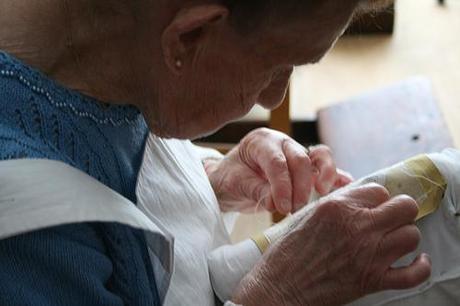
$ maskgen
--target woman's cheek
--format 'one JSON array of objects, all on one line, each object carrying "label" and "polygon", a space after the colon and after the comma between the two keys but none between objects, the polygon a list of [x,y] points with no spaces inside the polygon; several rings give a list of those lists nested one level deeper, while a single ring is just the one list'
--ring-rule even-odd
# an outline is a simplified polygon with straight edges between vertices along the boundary
[{"label": "woman's cheek", "polygon": [[263,90],[259,97],[258,103],[262,106],[269,109],[273,109],[279,106],[283,101],[287,92],[289,85],[291,76],[294,68],[290,66],[279,69],[273,74],[272,73],[271,81],[267,87]]},{"label": "woman's cheek", "polygon": [[268,109],[274,109],[281,105],[287,93],[288,88],[289,84],[289,78],[285,78],[284,80],[275,82],[273,83],[261,93],[258,100],[258,104]]}]

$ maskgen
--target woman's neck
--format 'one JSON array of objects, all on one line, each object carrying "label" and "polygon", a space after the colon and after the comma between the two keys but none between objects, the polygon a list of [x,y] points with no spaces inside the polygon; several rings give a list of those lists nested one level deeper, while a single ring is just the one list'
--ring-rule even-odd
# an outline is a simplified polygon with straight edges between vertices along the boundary
[{"label": "woman's neck", "polygon": [[69,53],[65,40],[66,35],[64,23],[65,17],[57,13],[62,10],[61,5],[51,5],[51,1],[32,2],[23,0],[7,0],[0,3],[0,48],[5,51],[19,58],[28,64],[35,67],[48,74],[53,71],[64,55]]}]

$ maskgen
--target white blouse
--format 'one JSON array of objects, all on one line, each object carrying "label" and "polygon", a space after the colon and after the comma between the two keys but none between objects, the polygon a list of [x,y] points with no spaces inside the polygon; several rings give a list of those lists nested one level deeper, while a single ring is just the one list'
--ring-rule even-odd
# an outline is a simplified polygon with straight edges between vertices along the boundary
[{"label": "white blouse", "polygon": [[224,221],[215,195],[204,169],[201,156],[194,145],[188,141],[162,139],[151,135],[148,140],[143,163],[137,185],[138,206],[147,216],[163,227],[174,236],[174,270],[165,305],[198,305],[202,306],[215,305],[215,298],[210,279],[207,260],[209,253],[217,247],[230,243],[229,232]]}]

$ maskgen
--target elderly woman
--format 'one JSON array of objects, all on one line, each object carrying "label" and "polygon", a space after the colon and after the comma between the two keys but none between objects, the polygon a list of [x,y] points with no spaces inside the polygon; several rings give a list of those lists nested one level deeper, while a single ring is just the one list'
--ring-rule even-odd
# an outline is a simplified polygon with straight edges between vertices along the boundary
[{"label": "elderly woman", "polygon": [[[308,200],[312,187],[323,194],[348,182],[346,177],[337,173],[327,149],[319,147],[308,152],[287,136],[270,130],[252,132],[224,159],[204,154],[201,158],[190,142],[170,139],[192,139],[209,133],[247,113],[256,103],[270,109],[277,107],[283,98],[293,66],[316,62],[329,50],[355,13],[377,3],[361,0],[298,0],[276,1],[213,0],[205,1],[179,0],[133,1],[111,0],[49,0],[43,1],[5,0],[0,3],[0,134],[1,223],[0,240],[0,299],[2,304],[19,305],[213,305],[214,301],[206,264],[200,256],[225,242],[220,212],[251,211],[259,208],[286,213],[298,210]],[[376,185],[366,185],[323,201],[313,214],[269,250],[233,292],[232,302],[245,305],[340,305],[379,290],[410,288],[423,282],[430,274],[430,260],[423,254],[404,267],[393,269],[392,263],[411,250],[420,238],[413,223],[418,208],[412,199],[402,196],[391,199],[384,188]],[[178,221],[165,203],[185,208],[174,211],[192,219],[201,213],[207,213],[199,223],[207,235],[197,236],[201,231],[177,234],[176,265],[171,260],[172,240],[167,231],[189,225]],[[155,195],[136,194],[138,180],[156,186]],[[138,178],[148,137],[150,150],[146,152],[145,161],[152,160],[145,175],[155,179]],[[152,210],[149,200],[164,206]],[[177,270],[168,294],[173,267]],[[187,275],[187,271],[200,272],[205,276]],[[185,199],[186,203],[176,203],[175,199]]]}]

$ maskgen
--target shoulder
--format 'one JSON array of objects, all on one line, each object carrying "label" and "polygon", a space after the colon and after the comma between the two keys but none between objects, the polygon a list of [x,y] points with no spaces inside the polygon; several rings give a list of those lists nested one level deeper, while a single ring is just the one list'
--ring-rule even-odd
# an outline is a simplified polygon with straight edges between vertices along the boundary
[{"label": "shoulder", "polygon": [[27,158],[45,158],[56,159],[56,153],[42,140],[38,137],[38,133],[31,133],[33,127],[28,117],[26,118],[25,110],[21,107],[25,104],[25,100],[29,101],[33,98],[29,91],[21,87],[20,81],[4,75],[6,71],[0,66],[0,109],[2,110],[0,113],[0,160]]},{"label": "shoulder", "polygon": [[[42,158],[63,160],[59,155],[40,135],[43,129],[43,119],[40,113],[40,104],[37,100],[37,96],[31,83],[18,72],[21,68],[17,62],[5,53],[0,51],[0,156],[0,160],[27,158]],[[38,84],[40,80],[33,80]]]}]

